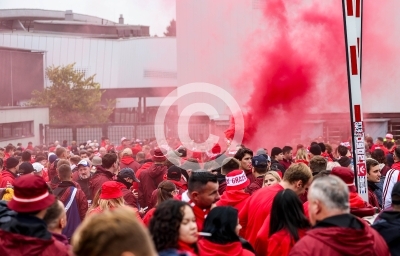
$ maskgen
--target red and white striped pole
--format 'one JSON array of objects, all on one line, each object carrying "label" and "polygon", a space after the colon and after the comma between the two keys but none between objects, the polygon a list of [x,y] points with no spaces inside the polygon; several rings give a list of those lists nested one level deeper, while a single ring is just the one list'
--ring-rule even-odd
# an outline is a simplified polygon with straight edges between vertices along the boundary
[{"label": "red and white striped pole", "polygon": [[362,0],[342,0],[344,23],[346,48],[347,66],[350,110],[352,125],[353,153],[355,177],[357,177],[356,181],[358,192],[364,201],[368,201],[367,177],[364,134],[364,128],[362,110],[361,83],[361,54],[362,16]]}]

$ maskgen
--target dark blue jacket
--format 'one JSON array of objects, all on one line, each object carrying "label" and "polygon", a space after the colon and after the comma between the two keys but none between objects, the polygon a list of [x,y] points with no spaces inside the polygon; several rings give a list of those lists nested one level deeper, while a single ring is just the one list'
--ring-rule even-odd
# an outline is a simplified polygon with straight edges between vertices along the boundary
[{"label": "dark blue jacket", "polygon": [[386,242],[388,246],[392,256],[400,256],[400,212],[396,211],[384,211],[379,215],[379,219],[374,223],[372,227],[379,232]]}]

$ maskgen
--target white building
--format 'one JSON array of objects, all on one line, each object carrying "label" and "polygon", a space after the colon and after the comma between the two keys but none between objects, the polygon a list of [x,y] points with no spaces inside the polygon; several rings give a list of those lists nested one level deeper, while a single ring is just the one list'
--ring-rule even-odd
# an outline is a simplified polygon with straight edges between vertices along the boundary
[{"label": "white building", "polygon": [[43,108],[13,107],[0,107],[0,146],[4,147],[5,146],[10,143],[17,146],[17,143],[22,143],[23,147],[27,146],[28,142],[32,142],[34,146],[35,145],[41,145],[41,135],[40,126],[45,125],[49,123],[49,108]]}]

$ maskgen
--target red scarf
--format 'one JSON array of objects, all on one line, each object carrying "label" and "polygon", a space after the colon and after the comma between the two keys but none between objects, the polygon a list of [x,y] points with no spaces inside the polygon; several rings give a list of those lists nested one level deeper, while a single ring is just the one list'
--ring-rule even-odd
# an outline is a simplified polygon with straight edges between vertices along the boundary
[{"label": "red scarf", "polygon": [[190,201],[189,204],[192,208],[195,216],[196,218],[196,222],[198,229],[199,233],[203,229],[204,221],[206,217],[209,213],[211,209],[202,209],[196,205],[195,204],[193,201]]},{"label": "red scarf", "polygon": [[179,240],[178,243],[178,248],[179,246],[178,250],[184,252],[185,252],[190,256],[197,256],[197,253],[196,255],[195,250],[193,246]]}]

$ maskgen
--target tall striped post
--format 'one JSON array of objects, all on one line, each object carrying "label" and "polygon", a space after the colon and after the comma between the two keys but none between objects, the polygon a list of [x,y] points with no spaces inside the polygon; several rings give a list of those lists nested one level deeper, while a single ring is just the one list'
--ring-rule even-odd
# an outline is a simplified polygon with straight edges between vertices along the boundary
[{"label": "tall striped post", "polygon": [[[368,201],[367,175],[365,151],[364,132],[364,128],[362,110],[361,83],[361,65],[360,61],[361,57],[361,33],[362,4],[362,0],[342,0],[343,13],[345,36],[348,80],[349,96],[351,120],[352,124],[352,132],[354,167],[355,176],[357,177],[356,181],[358,192],[364,201]],[[359,27],[357,24],[359,20]]]}]

